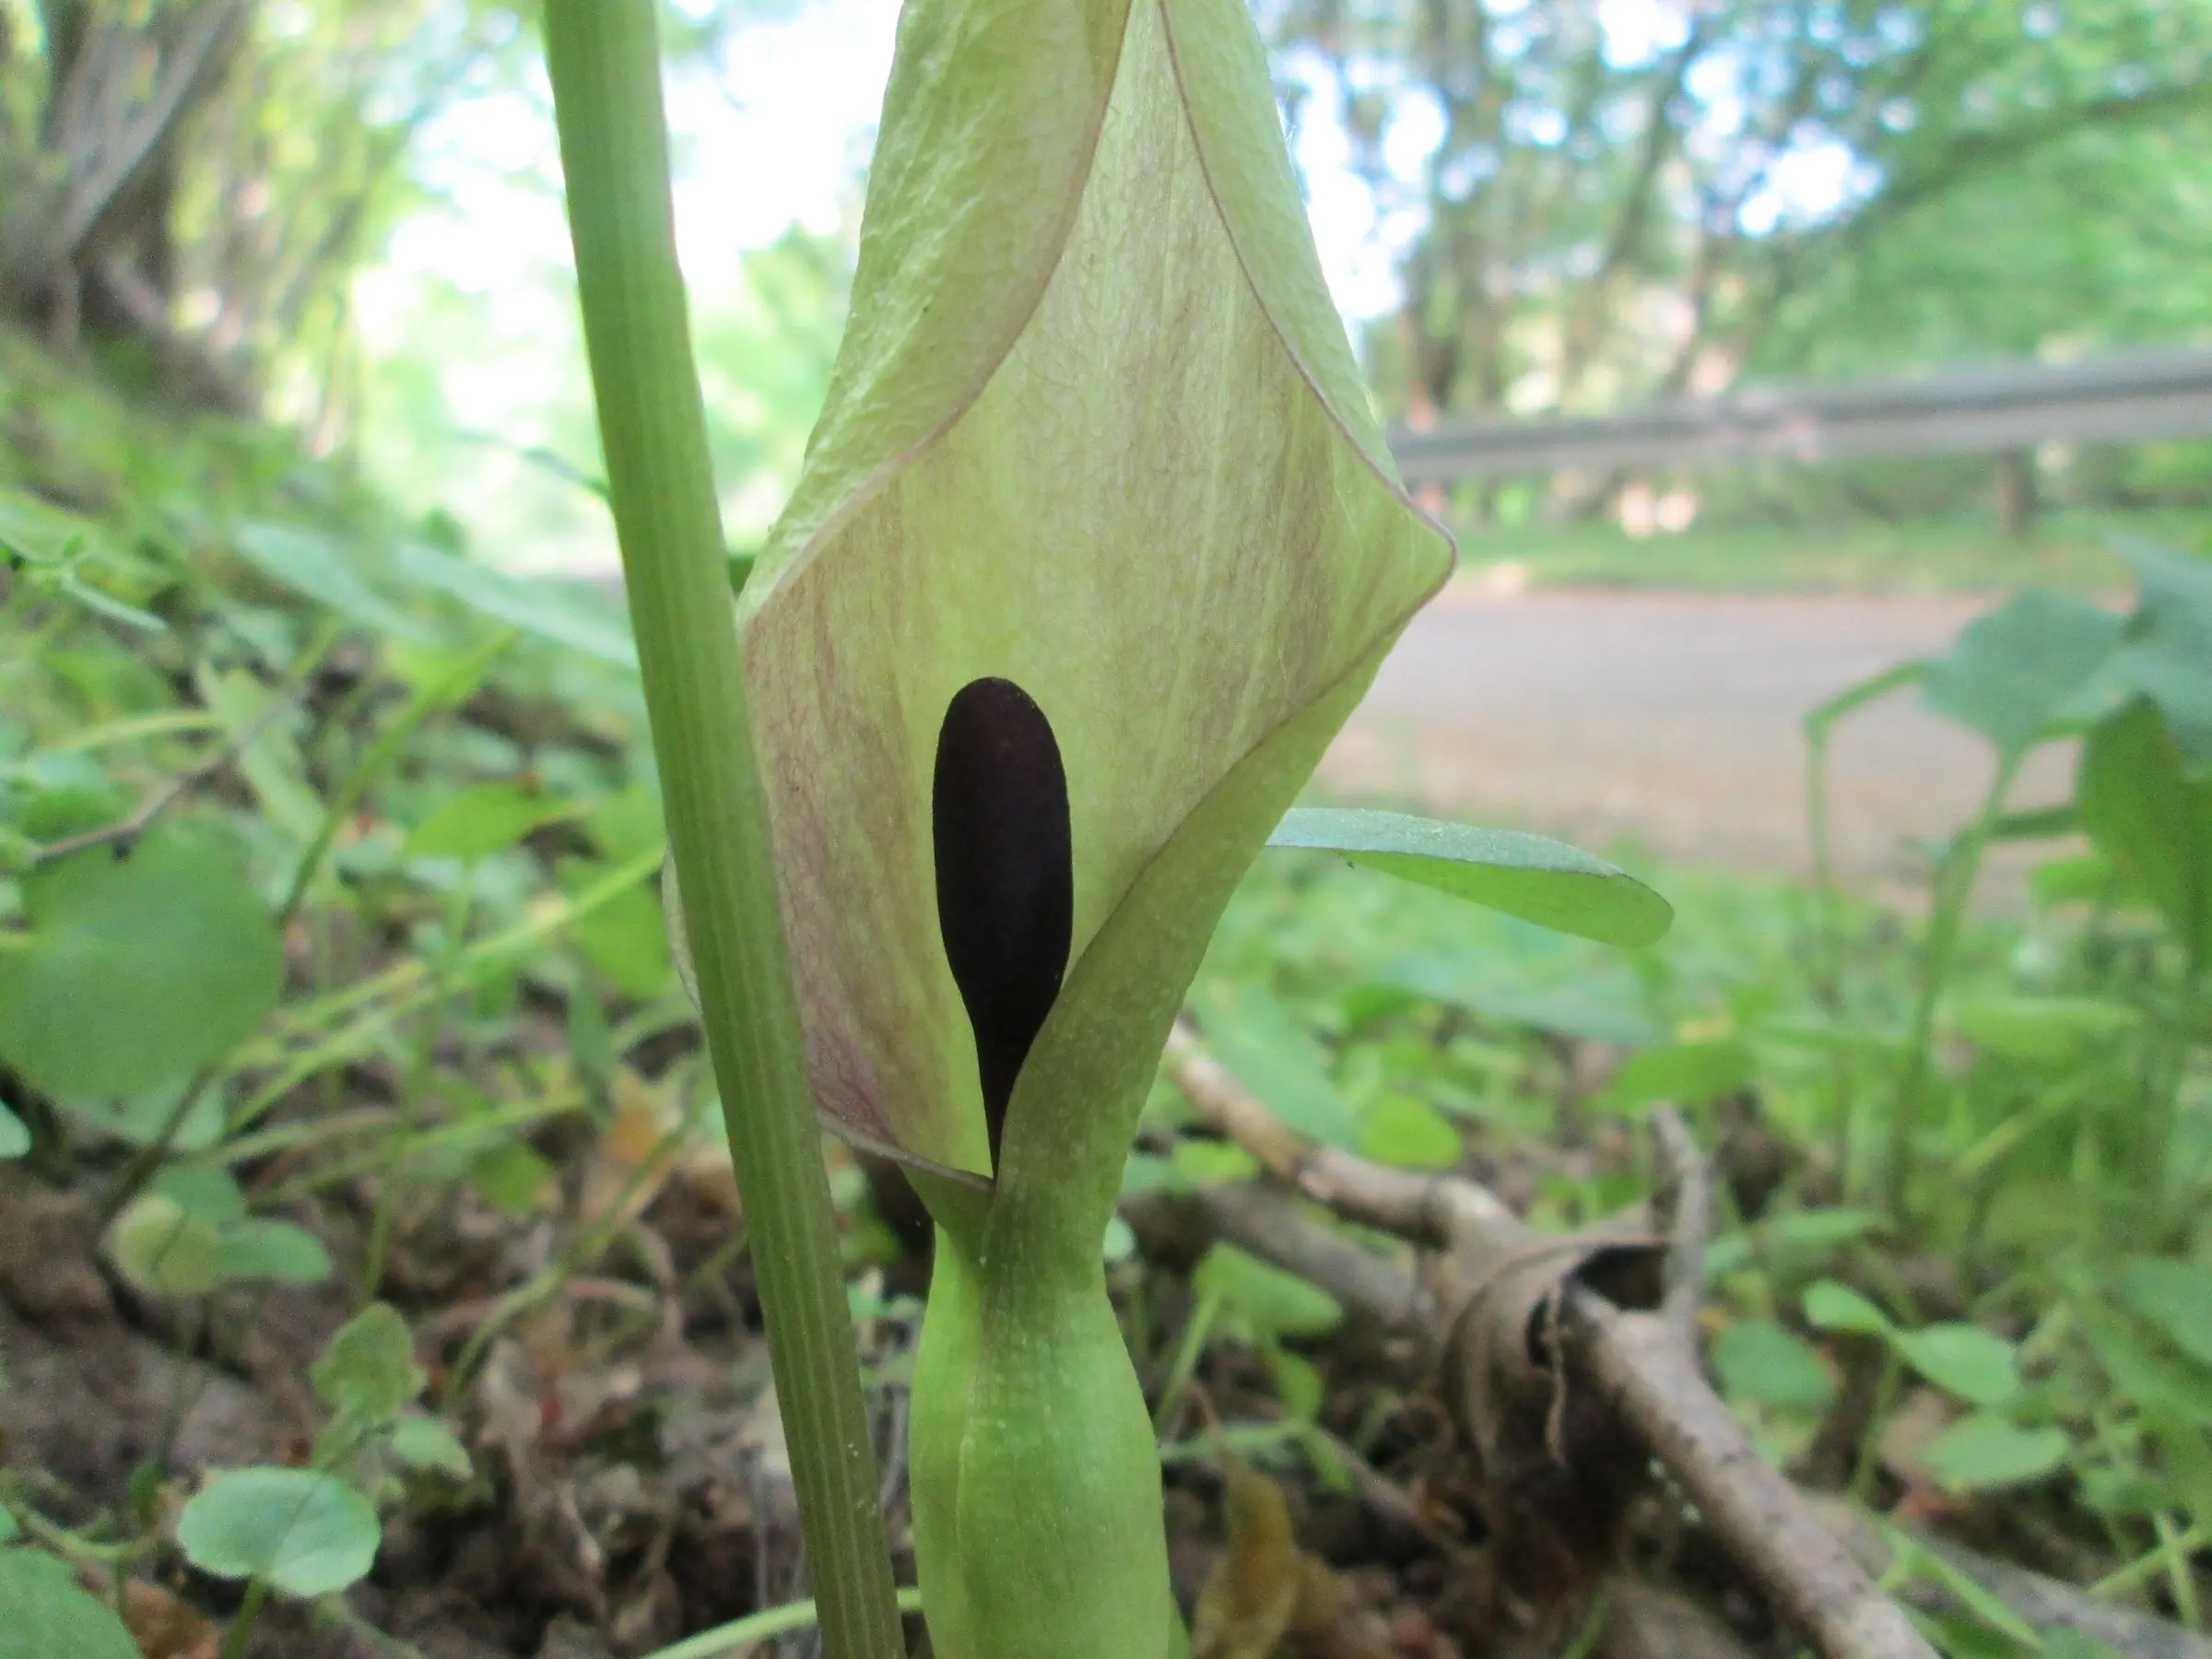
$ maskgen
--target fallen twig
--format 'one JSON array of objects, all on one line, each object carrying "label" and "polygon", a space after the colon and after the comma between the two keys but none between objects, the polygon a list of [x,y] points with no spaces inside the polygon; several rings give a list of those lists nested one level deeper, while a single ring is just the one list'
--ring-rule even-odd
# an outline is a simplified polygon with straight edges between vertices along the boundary
[{"label": "fallen twig", "polygon": [[1705,1246],[1712,1221],[1712,1190],[1708,1168],[1679,1112],[1669,1104],[1656,1106],[1651,1119],[1667,1183],[1665,1198],[1669,1215],[1669,1243],[1666,1289],[1663,1311],[1682,1342],[1694,1349],[1697,1314],[1703,1292]]},{"label": "fallen twig", "polygon": [[[2153,1615],[2099,1599],[2081,1587],[1986,1557],[1952,1541],[1907,1525],[1899,1527],[1907,1538],[1998,1599],[2037,1630],[2073,1630],[2134,1659],[2212,1659],[2212,1639]],[[1820,1494],[1810,1499],[1815,1511],[1838,1532],[1855,1559],[1870,1572],[1887,1572],[1893,1554],[1889,1542],[1872,1519],[1839,1497]],[[1898,1592],[1901,1597],[1929,1611],[1957,1611],[1957,1600],[1932,1579],[1920,1579]]]},{"label": "fallen twig", "polygon": [[[1569,1405],[1586,1433],[1591,1400],[1665,1468],[1734,1557],[1825,1659],[1932,1659],[1932,1650],[1791,1485],[1759,1457],[1732,1414],[1704,1381],[1691,1336],[1696,1282],[1677,1262],[1669,1312],[1659,1313],[1661,1251],[1639,1230],[1611,1226],[1571,1235],[1542,1235],[1519,1221],[1496,1196],[1469,1180],[1407,1175],[1304,1140],[1201,1051],[1194,1033],[1179,1026],[1167,1049],[1171,1073],[1204,1121],[1253,1153],[1272,1178],[1335,1212],[1433,1250],[1419,1290],[1403,1271],[1361,1251],[1359,1263],[1308,1236],[1322,1231],[1277,1194],[1254,1188],[1203,1193],[1197,1202],[1226,1235],[1419,1342],[1438,1359],[1448,1406],[1486,1469],[1525,1452],[1533,1406],[1547,1451],[1562,1470],[1574,1462]],[[1703,1241],[1702,1167],[1685,1131],[1666,1150],[1677,1162],[1677,1247],[1694,1258]]]}]

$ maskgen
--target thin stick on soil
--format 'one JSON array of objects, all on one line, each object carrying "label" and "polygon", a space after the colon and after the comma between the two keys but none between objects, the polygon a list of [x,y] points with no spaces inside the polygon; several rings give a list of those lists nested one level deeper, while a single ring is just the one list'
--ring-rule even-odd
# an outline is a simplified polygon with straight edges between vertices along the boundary
[{"label": "thin stick on soil", "polygon": [[[1738,1564],[1825,1659],[1933,1659],[1933,1651],[1784,1477],[1760,1458],[1733,1415],[1706,1383],[1691,1340],[1704,1213],[1702,1164],[1685,1133],[1667,1151],[1677,1159],[1677,1236],[1688,1260],[1677,1264],[1667,1312],[1625,1312],[1589,1283],[1609,1261],[1625,1255],[1618,1231],[1539,1244],[1495,1195],[1468,1180],[1410,1176],[1304,1140],[1199,1049],[1194,1033],[1179,1027],[1168,1048],[1170,1072],[1204,1121],[1253,1153],[1271,1177],[1345,1218],[1380,1228],[1441,1253],[1426,1277],[1436,1301],[1423,1310],[1403,1272],[1370,1255],[1360,1267],[1312,1237],[1324,1232],[1264,1189],[1203,1193],[1200,1205],[1225,1234],[1400,1330],[1425,1325],[1424,1351],[1443,1357],[1447,1390],[1496,1386],[1463,1358],[1472,1350],[1526,1354],[1536,1312],[1558,1335],[1554,1388],[1589,1390],[1670,1474]],[[1451,1403],[1464,1429],[1496,1406],[1478,1398]]]}]

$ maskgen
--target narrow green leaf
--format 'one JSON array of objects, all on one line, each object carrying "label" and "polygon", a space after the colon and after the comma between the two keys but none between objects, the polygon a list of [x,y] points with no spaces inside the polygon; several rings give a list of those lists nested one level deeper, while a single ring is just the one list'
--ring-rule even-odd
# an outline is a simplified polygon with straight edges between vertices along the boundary
[{"label": "narrow green leaf", "polygon": [[229,1281],[264,1280],[297,1284],[319,1283],[328,1279],[335,1268],[327,1249],[314,1234],[296,1224],[276,1219],[252,1218],[224,1230],[218,1238],[214,1256],[215,1267]]},{"label": "narrow green leaf", "polygon": [[447,554],[419,543],[406,543],[399,549],[396,569],[411,581],[443,593],[488,619],[521,629],[578,652],[609,666],[635,672],[639,663],[622,606],[606,605],[603,596],[547,579],[513,576],[484,565]]},{"label": "narrow green leaf", "polygon": [[1399,813],[1358,809],[1306,808],[1288,812],[1269,839],[1270,847],[1335,851],[1352,862],[1574,935],[1619,946],[1649,945],[1666,934],[1674,913],[1665,900],[1627,873],[1562,842],[1537,835],[1465,826]]},{"label": "narrow green leaf", "polygon": [[2140,699],[2099,724],[2084,743],[2076,789],[2084,822],[2097,848],[2129,876],[2172,928],[2184,948],[2199,956],[2212,953],[2212,775],[2192,779],[2158,709]]},{"label": "narrow green leaf", "polygon": [[1351,1149],[1360,1145],[1360,1125],[1333,1081],[1327,1057],[1310,1031],[1279,998],[1263,986],[1247,984],[1219,990],[1203,999],[1201,1006],[1207,1042],[1216,1057],[1293,1130],[1319,1143]]},{"label": "narrow green leaf", "polygon": [[1409,1095],[1391,1094],[1381,1099],[1369,1112],[1360,1135],[1359,1148],[1368,1159],[1391,1167],[1410,1170],[1445,1170],[1458,1165],[1465,1151],[1458,1129],[1431,1105]]},{"label": "narrow green leaf", "polygon": [[2159,1329],[2187,1355],[2212,1367],[2212,1270],[2194,1263],[2141,1257],[2125,1265],[2117,1280],[2121,1300],[2136,1314]]},{"label": "narrow green leaf", "polygon": [[409,835],[406,851],[409,857],[450,857],[474,861],[503,850],[541,826],[574,815],[581,809],[576,803],[512,782],[494,782],[468,785],[445,797]]},{"label": "narrow green leaf", "polygon": [[194,1566],[215,1576],[233,1580],[266,1578],[276,1590],[304,1600],[334,1594],[358,1582],[371,1570],[382,1535],[375,1510],[360,1493],[331,1475],[309,1469],[259,1466],[219,1473],[186,1503],[176,1523],[177,1542]]},{"label": "narrow green leaf", "polygon": [[2090,997],[1981,994],[1955,998],[1948,1008],[1950,1024],[1958,1034],[1980,1048],[2008,1058],[2039,1063],[2062,1062],[2089,1053],[2141,1028],[2142,1012],[2131,1005]]},{"label": "narrow green leaf", "polygon": [[444,1424],[431,1418],[412,1413],[401,1416],[392,1428],[390,1442],[394,1455],[409,1469],[437,1471],[465,1481],[473,1473],[473,1465],[465,1446]]},{"label": "narrow green leaf", "polygon": [[1923,1450],[1926,1465],[1941,1486],[1954,1492],[1982,1491],[2023,1485],[2046,1477],[2064,1466],[2071,1446],[2064,1430],[2051,1426],[2024,1430],[1996,1413],[1984,1411],[1966,1417],[1944,1430]]},{"label": "narrow green leaf", "polygon": [[1216,1243],[1193,1271],[1193,1288],[1202,1296],[1214,1296],[1258,1338],[1324,1335],[1342,1323],[1342,1311],[1334,1299],[1310,1284],[1236,1247]]},{"label": "narrow green leaf", "polygon": [[377,632],[403,639],[421,641],[431,631],[382,594],[363,576],[352,559],[327,536],[288,525],[265,522],[244,524],[236,534],[234,551],[264,574],[294,592]]},{"label": "narrow green leaf", "polygon": [[2019,1392],[2018,1357],[2012,1345],[1984,1328],[1962,1322],[1946,1322],[1912,1331],[1896,1333],[1892,1340],[1898,1352],[1924,1380],[1969,1403],[1989,1407],[2003,1404]]},{"label": "narrow green leaf", "polygon": [[1889,1336],[1895,1329],[1880,1309],[1855,1291],[1833,1280],[1823,1279],[1811,1285],[1805,1292],[1802,1305],[1806,1321],[1817,1329],[1852,1334]]},{"label": "narrow green leaf", "polygon": [[1699,1106],[1728,1096],[1751,1085],[1757,1064],[1749,1046],[1733,1038],[1677,1041],[1642,1049],[1630,1057],[1614,1078],[1606,1093],[1615,1104],[1626,1107],[1663,1100],[1684,1106]]},{"label": "narrow green leaf", "polygon": [[1877,1211],[1847,1207],[1829,1207],[1793,1212],[1760,1220],[1751,1227],[1717,1235],[1707,1249],[1707,1275],[1714,1279],[1763,1262],[1771,1264],[1777,1275],[1803,1271],[1820,1265],[1844,1246],[1888,1229],[1888,1220]]}]

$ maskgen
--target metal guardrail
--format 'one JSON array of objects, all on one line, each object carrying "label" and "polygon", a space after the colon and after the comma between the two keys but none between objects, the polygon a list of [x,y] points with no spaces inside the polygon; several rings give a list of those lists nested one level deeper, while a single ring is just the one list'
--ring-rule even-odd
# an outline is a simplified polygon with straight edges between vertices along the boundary
[{"label": "metal guardrail", "polygon": [[2175,348],[2119,354],[2075,362],[1944,371],[1911,380],[1818,385],[1749,385],[1711,397],[1671,400],[1603,417],[1527,419],[1453,417],[1424,431],[1397,427],[1389,440],[1409,486],[1566,470],[1593,471],[1645,464],[1699,467],[1766,460],[1808,463],[1858,456],[1998,452],[2055,440],[2108,443],[2212,434],[2212,349]]}]

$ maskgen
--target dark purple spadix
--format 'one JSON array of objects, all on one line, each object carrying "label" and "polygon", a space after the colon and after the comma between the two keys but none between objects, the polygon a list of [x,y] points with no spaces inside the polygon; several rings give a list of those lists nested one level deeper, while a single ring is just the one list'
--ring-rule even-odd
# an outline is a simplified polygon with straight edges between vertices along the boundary
[{"label": "dark purple spadix", "polygon": [[1037,703],[1019,686],[1003,678],[981,678],[960,688],[947,707],[936,750],[933,801],[935,872],[940,931],[952,974],[973,1028],[991,1152],[995,1168],[1007,1106],[1022,1065],[1060,990],[1072,942],[1073,883],[1069,807],[1065,767],[1051,725]]}]

